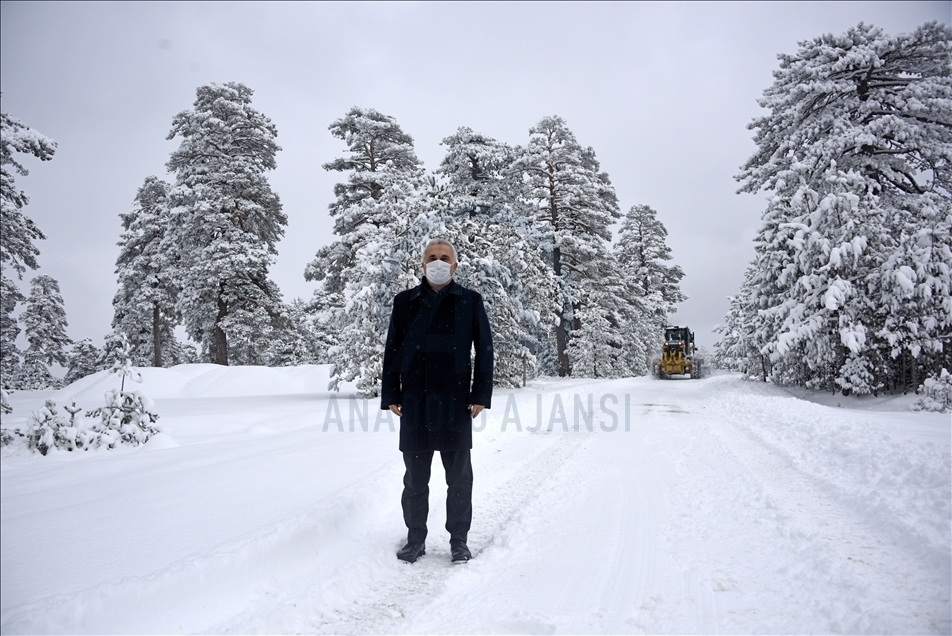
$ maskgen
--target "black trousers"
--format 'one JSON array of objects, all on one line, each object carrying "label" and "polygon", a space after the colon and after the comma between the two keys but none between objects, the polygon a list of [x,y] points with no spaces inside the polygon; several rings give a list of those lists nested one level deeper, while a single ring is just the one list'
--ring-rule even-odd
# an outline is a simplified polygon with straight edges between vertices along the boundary
[{"label": "black trousers", "polygon": [[[459,541],[466,542],[472,519],[472,493],[473,477],[470,449],[459,451],[440,451],[440,456],[445,470],[447,483],[446,516],[446,529],[450,534],[451,542]],[[405,522],[408,529],[408,543],[423,543],[427,535],[428,499],[433,451],[412,453],[403,453],[406,470],[404,478],[404,488],[401,500]]]}]

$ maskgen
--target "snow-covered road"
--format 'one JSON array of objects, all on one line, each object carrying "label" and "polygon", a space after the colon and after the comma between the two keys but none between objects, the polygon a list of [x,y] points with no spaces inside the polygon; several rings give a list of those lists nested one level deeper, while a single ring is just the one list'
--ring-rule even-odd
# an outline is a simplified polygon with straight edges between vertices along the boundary
[{"label": "snow-covered road", "polygon": [[[952,608],[952,426],[948,415],[829,407],[800,400],[775,387],[724,375],[701,380],[538,381],[521,390],[499,392],[474,438],[474,525],[469,539],[476,558],[466,565],[450,565],[439,461],[434,462],[428,554],[411,566],[394,558],[405,535],[399,507],[402,467],[395,435],[372,403],[330,398],[322,389],[327,369],[225,369],[192,365],[168,370],[146,369],[145,393],[154,396],[166,434],[139,450],[42,457],[2,457],[0,611],[1,632],[295,632],[318,633],[444,632],[623,633],[949,633]],[[91,377],[61,392],[92,409],[111,378]],[[12,424],[40,405],[42,394],[15,394]]]}]

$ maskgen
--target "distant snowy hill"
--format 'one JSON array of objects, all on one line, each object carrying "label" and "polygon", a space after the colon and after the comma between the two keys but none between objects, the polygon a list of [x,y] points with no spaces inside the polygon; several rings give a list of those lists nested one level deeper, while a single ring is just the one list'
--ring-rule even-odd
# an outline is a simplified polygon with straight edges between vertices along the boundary
[{"label": "distant snowy hill", "polygon": [[[225,367],[213,364],[183,364],[168,368],[140,367],[144,384],[133,388],[140,388],[151,398],[166,398],[199,397],[214,398],[259,395],[280,395],[310,393],[327,393],[330,365],[305,365],[297,367],[280,367],[274,368],[258,366],[238,367]],[[99,402],[105,391],[118,387],[119,377],[108,371],[101,371],[77,381],[56,393],[58,401],[76,401],[80,404]]]}]

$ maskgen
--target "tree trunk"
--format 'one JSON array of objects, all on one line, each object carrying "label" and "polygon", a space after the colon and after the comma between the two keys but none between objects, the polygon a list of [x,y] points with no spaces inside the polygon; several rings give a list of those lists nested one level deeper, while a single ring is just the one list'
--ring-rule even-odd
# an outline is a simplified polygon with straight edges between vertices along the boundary
[{"label": "tree trunk", "polygon": [[906,351],[902,350],[899,356],[899,364],[898,385],[904,396],[906,393],[906,387],[905,372],[906,368],[905,359]]},{"label": "tree trunk", "polygon": [[[570,368],[569,359],[567,353],[568,335],[566,315],[567,311],[564,307],[559,316],[559,323],[556,327],[556,332],[557,356],[559,363],[559,373],[560,377],[568,376],[570,372]],[[557,246],[553,248],[552,259],[553,270],[556,276],[561,276],[561,249]]]},{"label": "tree trunk", "polygon": [[559,362],[559,374],[561,378],[569,375],[570,371],[569,359],[567,353],[567,342],[568,340],[567,333],[564,327],[565,322],[564,318],[560,317],[560,324],[556,326],[557,354]]},{"label": "tree trunk", "polygon": [[919,386],[918,373],[918,361],[914,356],[911,361],[911,386],[914,393],[918,390]]},{"label": "tree trunk", "polygon": [[227,337],[220,325],[223,320],[228,314],[227,304],[219,295],[218,302],[218,313],[213,334],[212,351],[212,363],[228,366],[228,348]]},{"label": "tree trunk", "polygon": [[153,337],[154,367],[163,367],[161,341],[160,309],[157,302],[153,304]]}]

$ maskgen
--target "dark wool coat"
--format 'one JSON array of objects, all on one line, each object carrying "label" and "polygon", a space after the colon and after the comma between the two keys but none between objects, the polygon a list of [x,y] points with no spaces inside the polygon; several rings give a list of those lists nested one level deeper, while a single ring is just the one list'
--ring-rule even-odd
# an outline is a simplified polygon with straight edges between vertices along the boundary
[{"label": "dark wool coat", "polygon": [[[472,419],[467,405],[477,404],[490,408],[493,380],[493,349],[489,321],[480,294],[452,282],[437,293],[424,280],[422,284],[395,296],[383,361],[381,408],[387,410],[392,403],[403,406],[400,421],[400,450],[404,452],[465,450],[472,448]],[[471,365],[471,352],[474,347],[476,357]]]}]

